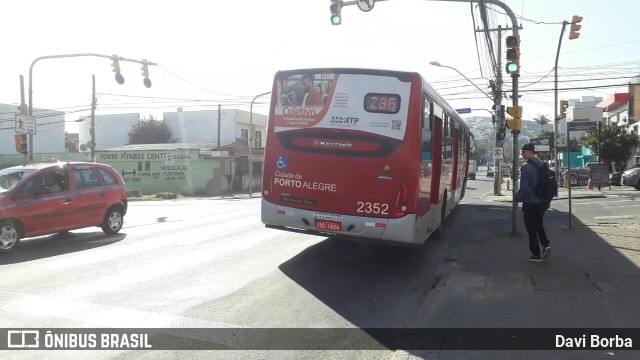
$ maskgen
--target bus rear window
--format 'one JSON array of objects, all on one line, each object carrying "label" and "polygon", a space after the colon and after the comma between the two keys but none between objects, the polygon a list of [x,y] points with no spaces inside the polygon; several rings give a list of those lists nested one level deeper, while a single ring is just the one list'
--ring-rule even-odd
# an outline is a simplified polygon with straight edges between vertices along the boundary
[{"label": "bus rear window", "polygon": [[380,113],[395,114],[399,112],[400,106],[400,96],[396,94],[372,93],[368,93],[365,97],[364,102],[364,107],[365,111],[375,113]]}]

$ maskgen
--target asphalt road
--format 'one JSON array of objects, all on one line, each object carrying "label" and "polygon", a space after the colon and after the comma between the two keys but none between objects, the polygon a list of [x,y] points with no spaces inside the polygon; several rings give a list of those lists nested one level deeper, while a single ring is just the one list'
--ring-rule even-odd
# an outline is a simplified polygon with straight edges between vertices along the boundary
[{"label": "asphalt road", "polygon": [[[456,264],[453,247],[510,230],[509,212],[487,212],[483,196],[491,191],[494,179],[479,175],[477,180],[469,181],[465,199],[448,220],[441,236],[430,240],[422,248],[396,248],[340,241],[333,239],[265,229],[259,220],[260,199],[190,199],[150,202],[132,202],[121,234],[106,237],[98,228],[75,231],[71,233],[25,240],[15,252],[0,257],[0,324],[4,328],[325,328],[420,327],[427,323],[430,310],[424,301],[430,290],[439,285],[441,271]],[[111,359],[274,358],[357,358],[394,358],[394,351],[384,349],[377,351],[197,351],[33,351],[11,351],[6,358],[26,359],[55,358]],[[640,201],[631,197],[575,199],[574,212],[593,217],[593,221],[628,221],[627,217],[612,219],[607,216],[636,215],[640,214]],[[568,201],[558,200],[553,207],[568,206]]]}]

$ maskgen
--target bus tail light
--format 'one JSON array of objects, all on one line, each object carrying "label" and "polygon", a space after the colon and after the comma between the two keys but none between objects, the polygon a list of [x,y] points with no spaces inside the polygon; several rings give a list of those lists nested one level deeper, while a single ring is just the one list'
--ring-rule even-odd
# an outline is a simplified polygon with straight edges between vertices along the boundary
[{"label": "bus tail light", "polygon": [[398,208],[401,210],[396,211],[395,214],[396,217],[404,216],[407,209],[406,204],[407,204],[408,194],[408,189],[406,183],[403,181],[401,181],[401,189],[397,191],[396,202],[396,208]]}]

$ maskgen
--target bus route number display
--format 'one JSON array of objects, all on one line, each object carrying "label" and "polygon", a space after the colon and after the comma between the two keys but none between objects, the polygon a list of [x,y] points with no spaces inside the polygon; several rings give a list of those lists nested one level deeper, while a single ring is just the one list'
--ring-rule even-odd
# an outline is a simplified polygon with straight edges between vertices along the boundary
[{"label": "bus route number display", "polygon": [[386,113],[393,114],[398,113],[400,106],[400,96],[397,94],[369,93],[365,96],[364,107],[365,111],[375,113]]}]

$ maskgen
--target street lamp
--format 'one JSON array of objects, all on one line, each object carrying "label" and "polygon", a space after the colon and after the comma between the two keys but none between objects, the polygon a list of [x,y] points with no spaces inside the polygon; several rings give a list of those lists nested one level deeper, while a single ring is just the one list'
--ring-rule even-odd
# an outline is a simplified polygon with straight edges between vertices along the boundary
[{"label": "street lamp", "polygon": [[253,110],[252,110],[255,100],[260,97],[272,93],[270,92],[266,92],[261,94],[257,95],[252,99],[250,107],[250,116],[249,123],[250,121],[249,136],[249,158],[248,156],[249,162],[249,192],[250,198],[252,195],[252,184],[253,166],[252,162],[253,160],[252,153],[253,121],[252,123]]},{"label": "street lamp", "polygon": [[495,99],[481,89],[461,72],[454,68],[449,66],[440,64],[438,61],[432,61],[428,64],[439,67],[443,67],[451,69],[455,71],[459,74],[474,86],[483,94],[487,97],[493,102],[494,100]]}]

